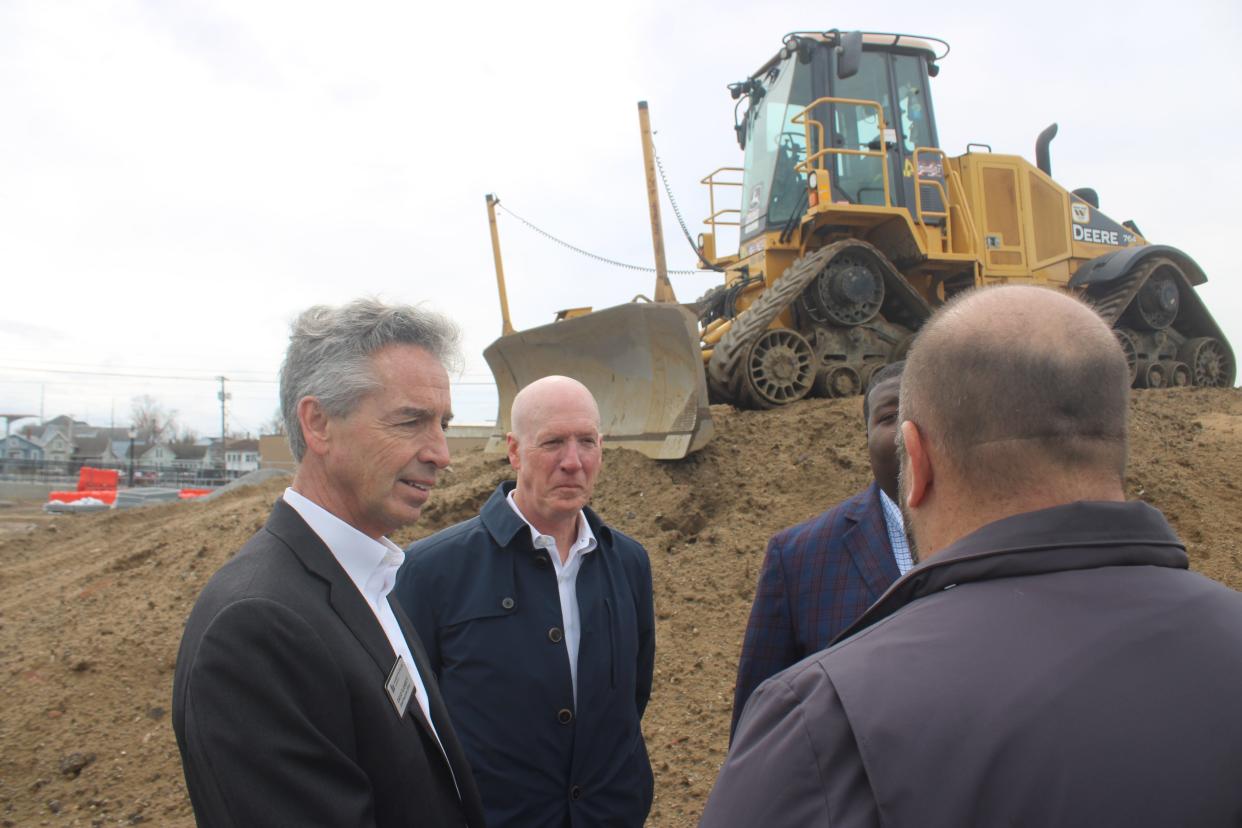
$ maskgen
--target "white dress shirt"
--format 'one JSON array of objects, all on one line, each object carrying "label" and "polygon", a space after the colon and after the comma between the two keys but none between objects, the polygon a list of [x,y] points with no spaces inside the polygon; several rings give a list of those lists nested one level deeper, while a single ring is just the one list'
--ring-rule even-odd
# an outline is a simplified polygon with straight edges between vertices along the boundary
[{"label": "white dress shirt", "polygon": [[898,504],[891,499],[884,491],[880,489],[880,498],[888,536],[900,575],[906,574],[914,565],[908,538],[905,531],[903,514]]},{"label": "white dress shirt", "polygon": [[406,557],[404,552],[385,537],[374,540],[291,488],[285,488],[284,499],[306,522],[333,554],[362,596],[380,624],[392,648],[394,656],[399,656],[409,669],[415,688],[415,696],[424,716],[439,740],[430,712],[426,688],[397,619],[387,598],[394,585],[396,573]]},{"label": "white dress shirt", "polygon": [[507,502],[514,512],[530,529],[533,546],[537,549],[546,549],[550,557],[557,577],[558,592],[562,615],[563,632],[568,656],[574,702],[576,708],[577,666],[581,627],[579,606],[576,591],[576,579],[582,562],[583,556],[597,548],[597,541],[590,528],[584,513],[580,509],[578,517],[578,535],[563,563],[554,537],[540,533],[524,516],[514,499],[514,489],[508,493]]}]

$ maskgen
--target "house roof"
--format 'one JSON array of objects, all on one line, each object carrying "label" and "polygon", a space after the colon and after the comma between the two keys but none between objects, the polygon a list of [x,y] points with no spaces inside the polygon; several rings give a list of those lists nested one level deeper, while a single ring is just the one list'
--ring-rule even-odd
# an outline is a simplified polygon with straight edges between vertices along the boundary
[{"label": "house roof", "polygon": [[86,422],[73,419],[66,415],[60,415],[46,421],[45,425],[52,426],[68,427],[71,423],[75,427],[83,426],[84,427],[88,425]]},{"label": "house roof", "polygon": [[73,456],[76,458],[94,458],[101,457],[108,446],[110,441],[107,437],[92,436],[74,440],[74,447]]},{"label": "house roof", "polygon": [[258,452],[258,440],[252,439],[243,439],[241,440],[231,440],[226,443],[226,451]]},{"label": "house roof", "polygon": [[[130,450],[130,442],[128,438],[120,439],[113,437],[110,441],[112,454],[119,458],[128,458]],[[133,443],[133,451],[135,458],[141,455],[154,446],[142,440],[135,440]]]},{"label": "house roof", "polygon": [[36,441],[14,433],[6,437],[0,437],[0,446],[4,446],[6,449],[10,447],[8,441],[20,441],[41,450],[43,446]]},{"label": "house roof", "polygon": [[173,451],[177,460],[195,460],[202,459],[206,452],[206,446],[181,443],[174,443],[169,446]]}]

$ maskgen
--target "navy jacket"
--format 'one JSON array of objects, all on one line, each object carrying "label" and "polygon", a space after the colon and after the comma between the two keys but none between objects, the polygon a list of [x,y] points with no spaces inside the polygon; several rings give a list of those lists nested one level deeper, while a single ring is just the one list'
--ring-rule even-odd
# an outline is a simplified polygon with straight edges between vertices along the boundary
[{"label": "navy jacket", "polygon": [[654,660],[654,621],[650,562],[638,542],[604,525],[590,509],[584,510],[599,547],[584,557],[576,582],[581,624],[575,708],[555,573],[547,552],[533,548],[530,531],[505,501],[513,482],[505,482],[491,495],[480,515],[412,545],[393,591],[422,639],[451,717],[474,772],[490,828],[642,826],[652,802],[653,776],[639,724],[651,691]]},{"label": "navy jacket", "polygon": [[732,727],[734,731],[751,694],[766,679],[823,649],[870,607],[899,576],[883,513],[878,485],[873,483],[867,489],[803,523],[779,532],[769,541],[743,643],[735,688]]}]

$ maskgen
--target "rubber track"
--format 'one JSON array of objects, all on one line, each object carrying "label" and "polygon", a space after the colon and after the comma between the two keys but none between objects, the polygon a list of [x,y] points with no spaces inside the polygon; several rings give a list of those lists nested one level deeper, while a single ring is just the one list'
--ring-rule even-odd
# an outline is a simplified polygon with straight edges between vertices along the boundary
[{"label": "rubber track", "polygon": [[1133,300],[1146,280],[1156,268],[1167,260],[1153,256],[1118,279],[1108,291],[1098,296],[1092,296],[1089,292],[1088,297],[1105,322],[1111,326],[1115,326],[1121,315]]},{"label": "rubber track", "polygon": [[743,399],[743,387],[745,372],[741,364],[750,348],[782,310],[789,306],[818,275],[827,263],[844,248],[856,245],[854,240],[843,240],[809,254],[794,263],[751,305],[734,319],[732,326],[715,346],[707,366],[707,380],[718,396],[736,405]]}]

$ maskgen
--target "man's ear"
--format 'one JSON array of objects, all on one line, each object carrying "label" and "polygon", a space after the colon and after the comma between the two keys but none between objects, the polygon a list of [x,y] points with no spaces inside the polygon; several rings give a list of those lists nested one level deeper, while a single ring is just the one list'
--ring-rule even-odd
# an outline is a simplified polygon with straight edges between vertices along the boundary
[{"label": "man's ear", "polygon": [[312,396],[307,396],[299,399],[296,410],[308,451],[318,455],[326,453],[330,440],[330,420],[318,399]]},{"label": "man's ear", "polygon": [[934,476],[931,460],[927,450],[927,442],[914,422],[908,420],[901,422],[902,439],[907,457],[908,482],[905,493],[906,499],[905,507],[913,509],[921,505],[929,494],[933,484]]},{"label": "man's ear", "polygon": [[518,448],[518,441],[513,432],[508,432],[506,435],[507,455],[510,463],[515,470],[520,470],[521,463]]}]

